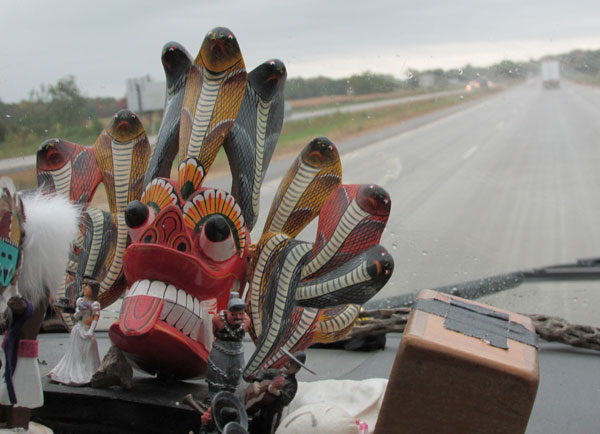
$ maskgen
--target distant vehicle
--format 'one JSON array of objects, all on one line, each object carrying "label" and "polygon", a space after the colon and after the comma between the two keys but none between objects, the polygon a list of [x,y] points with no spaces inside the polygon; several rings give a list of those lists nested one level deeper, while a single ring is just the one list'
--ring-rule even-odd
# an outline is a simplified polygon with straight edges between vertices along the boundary
[{"label": "distant vehicle", "polygon": [[541,75],[543,87],[546,89],[558,88],[560,84],[560,69],[559,62],[555,60],[549,60],[541,62]]}]

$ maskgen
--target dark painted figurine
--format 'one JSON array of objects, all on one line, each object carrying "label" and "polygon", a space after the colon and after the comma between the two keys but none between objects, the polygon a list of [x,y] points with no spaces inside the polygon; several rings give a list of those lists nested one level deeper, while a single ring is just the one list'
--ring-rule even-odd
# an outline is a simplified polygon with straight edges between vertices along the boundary
[{"label": "dark painted figurine", "polygon": [[250,434],[274,434],[282,418],[283,408],[289,405],[295,396],[298,388],[296,376],[306,361],[306,356],[304,352],[297,352],[289,360],[282,371],[275,369],[269,369],[259,372],[248,387],[245,397],[245,406],[247,411],[252,417],[249,429]]},{"label": "dark painted figurine", "polygon": [[203,404],[194,400],[191,394],[187,395],[182,401],[188,405],[201,415],[201,419],[200,434],[222,433],[235,434],[248,434],[248,416],[239,398],[231,393],[223,391],[215,394],[210,403],[210,407],[203,406]]},{"label": "dark painted figurine", "polygon": [[241,380],[244,366],[244,357],[242,340],[249,326],[249,320],[246,310],[246,305],[236,292],[232,292],[226,309],[220,311],[213,319],[213,329],[215,338],[208,360],[206,378],[211,396],[221,391],[235,392]]}]

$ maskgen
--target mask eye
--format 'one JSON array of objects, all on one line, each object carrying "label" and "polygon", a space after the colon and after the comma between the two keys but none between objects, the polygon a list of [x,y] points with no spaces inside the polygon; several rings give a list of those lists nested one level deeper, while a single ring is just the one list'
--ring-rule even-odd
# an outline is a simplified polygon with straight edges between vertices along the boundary
[{"label": "mask eye", "polygon": [[231,229],[225,217],[219,214],[215,214],[208,217],[200,229],[199,243],[200,251],[211,259],[217,262],[221,262],[229,259],[237,253],[237,248],[232,233]]},{"label": "mask eye", "polygon": [[[199,242],[221,243],[230,238],[236,251],[240,257],[244,255],[246,244],[246,233],[247,229],[239,206],[231,195],[225,191],[214,189],[208,189],[198,193],[185,203],[183,209],[185,225],[199,235]],[[207,235],[205,228],[209,219],[218,218],[210,223]],[[202,251],[207,246],[199,246]]]}]

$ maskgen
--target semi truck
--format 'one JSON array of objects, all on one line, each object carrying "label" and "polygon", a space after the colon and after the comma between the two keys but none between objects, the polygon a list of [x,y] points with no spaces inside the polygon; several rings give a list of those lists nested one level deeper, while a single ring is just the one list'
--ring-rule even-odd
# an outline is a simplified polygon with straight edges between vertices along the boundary
[{"label": "semi truck", "polygon": [[545,89],[549,89],[558,88],[560,84],[560,66],[558,60],[548,60],[541,63],[541,74],[542,84]]}]

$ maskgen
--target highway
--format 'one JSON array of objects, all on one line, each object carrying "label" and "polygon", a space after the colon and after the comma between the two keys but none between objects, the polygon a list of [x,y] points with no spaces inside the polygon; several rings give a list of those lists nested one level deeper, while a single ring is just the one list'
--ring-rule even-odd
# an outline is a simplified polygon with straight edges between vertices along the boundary
[{"label": "highway", "polygon": [[[573,261],[579,258],[600,256],[600,204],[598,200],[600,151],[597,141],[600,136],[600,91],[564,82],[559,90],[543,90],[539,84],[517,87],[469,105],[456,107],[421,120],[413,127],[399,127],[379,134],[379,139],[363,138],[352,143],[339,143],[345,183],[376,183],[384,187],[392,196],[392,213],[382,240],[395,259],[395,270],[392,279],[376,298],[386,297],[424,288],[430,288],[523,269]],[[486,302],[520,312],[553,314],[575,322],[600,326],[600,320],[593,306],[600,304],[600,285],[594,282],[577,283],[545,283],[531,284],[486,298]],[[253,241],[258,238],[264,217],[280,178],[291,161],[287,159],[273,163],[263,188],[261,219],[253,232]],[[299,238],[313,240],[315,225],[311,225]],[[227,182],[217,182],[227,189]]]}]

